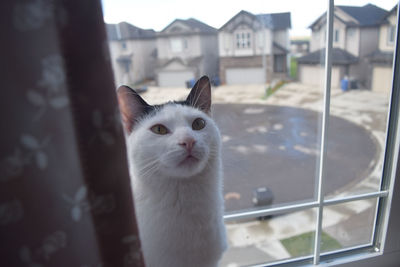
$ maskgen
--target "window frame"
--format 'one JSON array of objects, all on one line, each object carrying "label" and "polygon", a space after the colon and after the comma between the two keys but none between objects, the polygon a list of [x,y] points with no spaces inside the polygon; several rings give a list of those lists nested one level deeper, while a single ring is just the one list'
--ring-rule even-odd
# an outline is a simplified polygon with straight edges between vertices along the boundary
[{"label": "window frame", "polygon": [[392,45],[393,45],[395,41],[396,27],[397,26],[393,25],[389,24],[387,34],[387,44]]},{"label": "window frame", "polygon": [[[392,73],[392,87],[388,112],[385,153],[382,174],[380,190],[375,192],[359,194],[345,197],[338,197],[331,199],[324,199],[324,184],[326,168],[327,138],[327,131],[329,123],[332,59],[332,53],[334,37],[333,19],[334,15],[334,0],[327,0],[328,4],[327,15],[327,28],[325,38],[326,45],[325,56],[325,67],[324,100],[322,116],[321,147],[317,199],[301,203],[289,204],[276,207],[227,213],[224,215],[225,222],[236,221],[243,219],[252,219],[260,217],[280,214],[316,208],[318,210],[313,255],[286,259],[252,266],[297,266],[311,263],[315,265],[333,265],[351,262],[378,256],[383,254],[387,233],[394,188],[394,184],[397,168],[397,163],[399,158],[400,138],[399,118],[400,112],[400,75],[395,75],[400,72],[400,51],[398,37],[399,39],[399,8],[397,12],[397,24],[395,25],[394,48],[395,46]],[[327,206],[367,199],[375,199],[378,201],[375,219],[374,231],[372,233],[372,243],[351,247],[330,252],[321,253],[320,249],[322,226],[323,209]]]},{"label": "window frame", "polygon": [[251,41],[252,35],[250,31],[239,31],[235,33],[236,40],[236,49],[248,49],[252,48],[252,39]]}]

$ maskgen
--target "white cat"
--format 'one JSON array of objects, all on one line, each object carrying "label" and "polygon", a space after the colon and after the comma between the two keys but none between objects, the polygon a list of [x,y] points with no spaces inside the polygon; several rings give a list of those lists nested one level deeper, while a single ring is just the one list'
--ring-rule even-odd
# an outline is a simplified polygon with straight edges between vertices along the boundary
[{"label": "white cat", "polygon": [[118,98],[123,121],[128,134],[127,141],[130,170],[133,186],[135,205],[144,260],[147,267],[212,267],[217,266],[227,245],[225,227],[223,221],[222,175],[220,133],[215,123],[210,116],[211,90],[209,78],[205,76],[198,80],[185,101],[168,103],[156,106],[150,106],[135,92],[127,86],[121,86],[118,90]]}]

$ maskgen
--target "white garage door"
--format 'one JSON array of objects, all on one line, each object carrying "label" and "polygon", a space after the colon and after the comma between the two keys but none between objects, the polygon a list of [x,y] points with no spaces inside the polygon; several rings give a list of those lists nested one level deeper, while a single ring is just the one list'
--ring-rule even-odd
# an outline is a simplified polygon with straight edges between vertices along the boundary
[{"label": "white garage door", "polygon": [[262,68],[229,68],[227,69],[226,70],[226,83],[229,84],[260,84],[264,83],[264,79],[263,70]]},{"label": "white garage door", "polygon": [[166,71],[162,72],[158,72],[158,80],[159,86],[164,87],[186,87],[186,81],[190,80],[194,78],[194,73],[191,71]]},{"label": "white garage door", "polygon": [[375,66],[373,69],[372,86],[372,90],[375,91],[386,92],[386,93],[390,92],[391,88],[392,78],[392,68],[390,67],[385,67]]},{"label": "white garage door", "polygon": [[[305,84],[313,85],[321,87],[323,87],[324,82],[324,78],[325,72],[324,67],[317,66],[301,65],[300,68],[300,81]],[[332,71],[331,82],[331,86],[334,88],[339,88],[340,86],[340,72],[339,68],[333,66]]]}]

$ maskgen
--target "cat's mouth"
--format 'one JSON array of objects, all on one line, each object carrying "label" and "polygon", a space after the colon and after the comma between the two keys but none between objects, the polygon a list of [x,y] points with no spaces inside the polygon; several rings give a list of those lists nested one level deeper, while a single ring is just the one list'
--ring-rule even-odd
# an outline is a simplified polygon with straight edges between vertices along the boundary
[{"label": "cat's mouth", "polygon": [[194,164],[198,162],[200,160],[191,154],[187,155],[179,164],[179,166],[193,165]]}]

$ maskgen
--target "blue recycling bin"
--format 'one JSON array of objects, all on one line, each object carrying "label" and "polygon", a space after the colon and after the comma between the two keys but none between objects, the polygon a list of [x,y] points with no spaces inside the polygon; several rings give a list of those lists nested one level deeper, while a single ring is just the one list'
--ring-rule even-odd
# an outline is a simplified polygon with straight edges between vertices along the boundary
[{"label": "blue recycling bin", "polygon": [[349,87],[349,80],[347,79],[342,79],[341,82],[341,88],[343,91],[347,91]]}]

